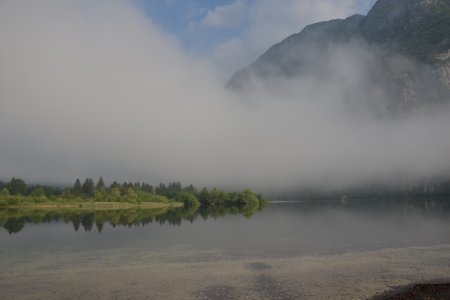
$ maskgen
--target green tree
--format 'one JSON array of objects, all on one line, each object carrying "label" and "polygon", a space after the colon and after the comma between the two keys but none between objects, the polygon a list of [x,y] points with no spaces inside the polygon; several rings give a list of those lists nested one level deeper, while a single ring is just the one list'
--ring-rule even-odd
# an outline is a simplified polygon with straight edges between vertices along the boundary
[{"label": "green tree", "polygon": [[208,204],[209,200],[209,193],[207,188],[205,187],[204,187],[199,194],[198,198],[199,198],[200,203],[205,206],[206,205]]},{"label": "green tree", "polygon": [[209,203],[216,203],[218,200],[219,191],[215,188],[213,188],[209,193]]},{"label": "green tree", "polygon": [[110,198],[112,202],[116,202],[120,201],[121,197],[121,195],[120,191],[118,187],[115,187],[111,189]]},{"label": "green tree", "polygon": [[218,200],[220,204],[228,204],[230,201],[230,197],[229,193],[228,193],[224,191],[219,191],[218,196]]},{"label": "green tree", "polygon": [[153,194],[153,186],[147,183],[143,183],[142,186],[142,191],[146,192],[147,193]]},{"label": "green tree", "polygon": [[0,207],[5,206],[9,206],[8,199],[10,195],[9,190],[6,188],[2,188],[0,191]]},{"label": "green tree", "polygon": [[37,203],[43,203],[47,201],[48,199],[44,190],[42,187],[37,187],[32,191],[31,196],[34,202]]},{"label": "green tree", "polygon": [[61,196],[66,199],[70,199],[72,195],[72,189],[68,187],[64,188]]},{"label": "green tree", "polygon": [[179,200],[184,203],[185,206],[199,206],[200,204],[200,203],[196,197],[193,194],[185,192],[181,192],[179,195]]},{"label": "green tree", "polygon": [[82,188],[80,180],[77,178],[72,190],[72,194],[77,197],[79,197],[81,194],[81,186]]},{"label": "green tree", "polygon": [[107,200],[107,194],[106,189],[104,190],[100,190],[96,189],[95,192],[95,201],[99,202],[103,202],[103,201]]},{"label": "green tree", "polygon": [[6,185],[6,187],[9,191],[11,195],[17,195],[21,194],[22,195],[26,195],[27,187],[24,181],[20,179],[17,178],[17,179],[13,177],[10,182]]},{"label": "green tree", "polygon": [[86,197],[94,197],[95,195],[95,193],[94,182],[92,178],[86,178],[81,188],[82,195]]},{"label": "green tree", "polygon": [[247,190],[243,190],[245,191],[241,193],[241,200],[243,203],[244,204],[251,204],[258,203],[259,205],[259,199],[258,199],[256,194],[251,190],[250,189],[246,189]]},{"label": "green tree", "polygon": [[118,188],[120,186],[118,182],[114,181],[113,182],[110,186],[111,190],[113,188]]},{"label": "green tree", "polygon": [[138,194],[132,189],[134,188],[129,187],[127,191],[128,200],[131,202],[136,202],[138,199]]},{"label": "green tree", "polygon": [[36,188],[31,192],[31,196],[36,197],[40,197],[45,196],[45,192],[43,188],[42,187],[38,187]]},{"label": "green tree", "polygon": [[11,196],[10,195],[10,194],[9,190],[5,187],[0,191],[0,196],[5,197]]},{"label": "green tree", "polygon": [[96,185],[96,189],[100,191],[104,191],[106,188],[106,186],[105,185],[102,177],[100,177]]}]

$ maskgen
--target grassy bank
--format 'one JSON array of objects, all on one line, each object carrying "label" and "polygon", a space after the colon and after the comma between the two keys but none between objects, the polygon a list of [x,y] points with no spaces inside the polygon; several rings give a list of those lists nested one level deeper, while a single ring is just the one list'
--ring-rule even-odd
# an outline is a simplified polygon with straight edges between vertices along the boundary
[{"label": "grassy bank", "polygon": [[131,203],[127,202],[62,202],[55,203],[47,202],[45,203],[25,203],[18,205],[11,205],[3,206],[4,208],[25,209],[76,209],[74,208],[89,209],[102,210],[121,209],[140,208],[151,209],[172,208],[183,207],[183,203],[179,202],[160,203],[156,202]]}]

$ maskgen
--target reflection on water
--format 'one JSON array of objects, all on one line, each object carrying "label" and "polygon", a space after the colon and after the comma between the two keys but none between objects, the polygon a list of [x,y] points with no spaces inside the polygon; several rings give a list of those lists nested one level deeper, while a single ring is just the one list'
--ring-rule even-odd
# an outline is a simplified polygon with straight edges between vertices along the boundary
[{"label": "reflection on water", "polygon": [[149,299],[245,299],[301,299],[310,297],[314,299],[366,299],[393,286],[405,285],[417,281],[445,279],[449,276],[450,222],[450,199],[378,199],[365,201],[273,203],[260,212],[235,208],[191,208],[165,211],[145,210],[104,211],[62,210],[0,211],[0,222],[6,230],[0,229],[0,299],[51,299],[120,299],[124,298]]},{"label": "reflection on water", "polygon": [[199,217],[206,221],[209,217],[216,218],[225,216],[230,214],[234,215],[241,214],[248,218],[252,217],[257,211],[262,210],[264,206],[246,205],[242,206],[211,206],[207,207],[189,206],[173,209],[146,209],[140,208],[108,210],[70,209],[0,209],[0,226],[7,230],[9,234],[18,233],[23,230],[26,224],[31,224],[48,223],[62,221],[67,224],[72,222],[75,232],[81,228],[88,232],[95,227],[100,234],[105,224],[108,223],[113,227],[120,226],[143,226],[154,223],[162,225],[166,224],[174,226],[180,226],[183,220],[193,222]]},{"label": "reflection on water", "polygon": [[303,213],[323,211],[326,210],[335,210],[346,211],[356,213],[362,213],[370,215],[380,215],[391,214],[410,215],[417,214],[435,216],[446,217],[450,216],[450,199],[442,198],[386,198],[384,199],[380,198],[378,199],[348,199],[337,201],[331,201],[285,202],[279,202],[280,204],[284,204],[297,211],[302,211]]},{"label": "reflection on water", "polygon": [[372,199],[354,201],[320,202],[272,203],[259,212],[257,208],[241,207],[198,208],[194,207],[170,210],[148,210],[140,209],[105,211],[73,210],[16,210],[0,211],[0,225],[6,230],[0,230],[0,253],[9,254],[40,249],[59,251],[63,249],[70,251],[129,248],[165,252],[182,248],[197,252],[214,252],[229,256],[250,256],[269,257],[290,255],[342,253],[348,251],[369,250],[402,247],[450,244],[450,199]]}]

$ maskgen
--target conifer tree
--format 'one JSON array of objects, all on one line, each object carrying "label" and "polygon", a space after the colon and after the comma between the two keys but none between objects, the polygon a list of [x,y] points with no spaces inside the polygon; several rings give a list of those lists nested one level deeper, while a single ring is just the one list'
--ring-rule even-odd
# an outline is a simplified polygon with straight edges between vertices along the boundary
[{"label": "conifer tree", "polygon": [[93,197],[95,194],[94,182],[92,178],[86,178],[81,188],[81,193],[82,191],[83,196],[88,197]]},{"label": "conifer tree", "polygon": [[96,189],[100,191],[104,191],[106,188],[106,186],[105,185],[102,177],[101,176],[96,185]]},{"label": "conifer tree", "polygon": [[81,186],[82,188],[80,180],[77,178],[75,183],[73,187],[72,194],[75,196],[80,196],[81,194]]}]

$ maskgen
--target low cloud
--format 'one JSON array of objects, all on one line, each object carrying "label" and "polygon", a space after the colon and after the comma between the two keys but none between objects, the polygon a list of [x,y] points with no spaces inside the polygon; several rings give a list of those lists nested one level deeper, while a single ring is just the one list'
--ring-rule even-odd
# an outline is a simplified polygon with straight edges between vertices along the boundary
[{"label": "low cloud", "polygon": [[244,20],[245,15],[246,16],[247,0],[237,0],[229,4],[218,6],[211,10],[207,12],[201,23],[205,26],[216,28],[228,28],[239,27]]},{"label": "low cloud", "polygon": [[[310,185],[343,186],[375,179],[407,175],[413,177],[449,174],[450,124],[448,110],[405,117],[399,120],[381,121],[365,113],[352,114],[343,105],[346,83],[340,80],[324,81],[308,78],[283,82],[278,88],[261,87],[244,97],[224,89],[224,82],[214,75],[218,73],[210,64],[187,57],[176,42],[162,33],[144,16],[127,2],[79,1],[1,1],[0,6],[0,136],[0,179],[7,180],[14,175],[30,182],[53,182],[68,183],[77,177],[104,177],[108,180],[159,181],[177,180],[202,186],[239,187],[249,186],[263,190],[291,188]],[[359,70],[358,65],[342,66],[350,76]]]},{"label": "low cloud", "polygon": [[319,1],[313,0],[287,0],[282,2],[269,0],[260,0],[248,2],[248,26],[236,36],[216,46],[213,50],[211,56],[212,61],[221,68],[221,75],[225,78],[229,77],[237,70],[251,63],[254,59],[262,54],[272,45],[282,40],[291,34],[299,32],[306,26],[310,24],[322,21],[340,18],[345,18],[356,13],[361,13],[365,14],[376,0],[346,0],[342,1],[330,0],[323,0]]}]

